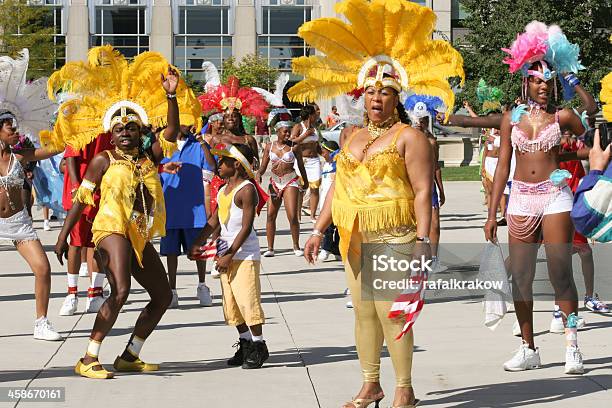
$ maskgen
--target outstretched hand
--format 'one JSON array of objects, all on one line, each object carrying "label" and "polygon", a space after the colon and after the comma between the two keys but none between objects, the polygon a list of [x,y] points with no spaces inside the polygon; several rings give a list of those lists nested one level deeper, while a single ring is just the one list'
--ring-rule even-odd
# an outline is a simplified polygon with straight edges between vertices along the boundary
[{"label": "outstretched hand", "polygon": [[168,73],[165,77],[162,73],[161,76],[162,86],[167,94],[175,94],[178,86],[179,80],[179,74],[173,67],[169,65],[168,68]]}]

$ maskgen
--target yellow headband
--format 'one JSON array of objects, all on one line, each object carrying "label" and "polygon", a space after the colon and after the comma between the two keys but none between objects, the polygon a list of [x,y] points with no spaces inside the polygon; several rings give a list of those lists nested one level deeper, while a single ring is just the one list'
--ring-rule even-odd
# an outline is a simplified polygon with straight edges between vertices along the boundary
[{"label": "yellow headband", "polygon": [[247,160],[245,156],[234,146],[228,144],[225,149],[211,149],[212,154],[231,158],[236,160],[240,162],[240,163],[246,171],[249,178],[254,179],[255,175],[252,170],[250,164]]}]

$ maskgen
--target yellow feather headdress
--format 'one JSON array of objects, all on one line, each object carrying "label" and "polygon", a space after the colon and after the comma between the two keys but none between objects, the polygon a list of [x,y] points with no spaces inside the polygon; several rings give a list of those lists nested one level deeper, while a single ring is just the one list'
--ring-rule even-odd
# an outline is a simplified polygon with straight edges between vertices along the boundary
[{"label": "yellow feather headdress", "polygon": [[447,41],[431,39],[436,18],[435,13],[429,8],[404,0],[345,0],[335,5],[336,12],[345,16],[349,24],[337,18],[321,18],[306,23],[300,27],[298,33],[309,45],[326,54],[292,59],[293,73],[302,75],[306,78],[288,90],[288,95],[291,100],[302,103],[311,102],[319,98],[330,98],[347,93],[355,89],[373,86],[394,88],[399,92],[409,90],[414,93],[436,96],[442,99],[450,112],[454,104],[454,95],[447,78],[460,77],[464,81],[463,58]]},{"label": "yellow feather headdress", "polygon": [[[167,75],[169,63],[161,54],[153,52],[145,52],[136,56],[130,64],[121,53],[108,45],[93,48],[88,52],[88,62],[70,62],[52,75],[48,82],[48,95],[53,99],[60,90],[70,93],[76,97],[61,104],[59,109],[54,131],[44,136],[63,140],[48,140],[49,145],[67,144],[76,149],[82,149],[100,134],[111,130],[111,126],[119,122],[134,121],[144,125],[165,126],[167,117],[167,101],[166,94],[160,83],[161,75]],[[176,94],[179,107],[180,123],[201,125],[201,110],[200,105],[192,91],[181,77]],[[126,113],[127,108],[137,114]]]}]

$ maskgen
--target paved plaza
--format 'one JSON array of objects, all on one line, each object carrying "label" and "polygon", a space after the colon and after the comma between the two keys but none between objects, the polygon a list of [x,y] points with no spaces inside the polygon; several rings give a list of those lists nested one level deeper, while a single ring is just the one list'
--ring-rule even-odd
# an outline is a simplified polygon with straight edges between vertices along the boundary
[{"label": "paved plaza", "polygon": [[[65,338],[62,342],[33,341],[34,303],[32,274],[12,246],[0,245],[0,302],[2,313],[0,329],[0,387],[65,387],[65,403],[41,405],[75,407],[171,407],[336,408],[356,394],[361,384],[360,371],[353,338],[353,312],[345,307],[345,278],[340,262],[332,261],[310,266],[292,253],[287,221],[283,212],[279,216],[275,258],[262,259],[262,300],[267,319],[264,331],[271,357],[262,369],[247,371],[225,365],[237,337],[235,329],[225,326],[220,301],[220,281],[206,277],[215,299],[214,307],[200,308],[196,295],[197,277],[194,265],[182,257],[179,264],[178,289],[180,308],[169,310],[143,348],[142,360],[162,363],[160,372],[141,374],[120,374],[108,381],[79,378],[73,372],[74,363],[83,355],[95,315],[82,313],[88,281],[81,277],[79,313],[69,317],[57,316],[66,290],[65,267],[59,265],[52,251],[59,229],[56,222],[52,231],[43,233],[40,213],[36,212],[35,224],[50,259],[53,273],[49,318]],[[586,374],[579,376],[563,375],[565,338],[548,332],[553,302],[537,301],[534,315],[537,344],[541,350],[543,367],[537,370],[515,373],[503,372],[502,365],[519,345],[519,339],[511,335],[515,314],[509,313],[494,332],[484,327],[482,302],[472,299],[427,303],[415,327],[413,385],[423,407],[612,407],[612,354],[609,345],[612,340],[612,317],[583,312],[588,327],[580,332],[579,341],[584,354]],[[482,229],[486,216],[478,182],[446,183],[447,204],[442,208],[442,238],[444,242],[484,244]],[[139,312],[147,300],[146,293],[134,282],[129,300],[101,349],[100,360],[110,368],[113,360],[124,348]],[[394,377],[390,359],[385,353],[382,363],[382,385],[387,395],[381,406],[390,406],[393,398]],[[611,285],[610,264],[596,266],[596,285]],[[265,211],[255,222],[261,245],[265,247],[265,215]],[[305,242],[312,224],[304,216],[301,242]],[[577,282],[582,282],[578,259],[574,256],[574,271]],[[16,404],[0,402],[0,406],[40,406],[22,401]],[[499,230],[500,239],[508,238],[504,227]]]}]

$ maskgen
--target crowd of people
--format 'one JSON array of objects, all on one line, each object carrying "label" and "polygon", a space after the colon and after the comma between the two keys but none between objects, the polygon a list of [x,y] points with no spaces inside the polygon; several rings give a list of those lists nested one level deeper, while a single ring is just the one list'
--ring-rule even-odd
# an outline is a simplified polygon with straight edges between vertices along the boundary
[{"label": "crowd of people", "polygon": [[[65,217],[54,251],[60,263],[67,261],[67,295],[58,314],[71,315],[78,310],[78,279],[81,270],[91,279],[85,312],[98,313],[84,355],[76,362],[75,373],[88,378],[107,379],[115,375],[99,363],[100,348],[130,294],[132,276],[151,297],[139,316],[126,347],[113,363],[114,371],[156,371],[160,366],[140,360],[141,349],[167,309],[180,305],[175,286],[179,255],[187,255],[198,271],[197,297],[201,306],[211,306],[213,295],[206,281],[208,260],[211,277],[221,279],[224,320],[238,331],[237,351],[226,363],[246,369],[260,368],[270,356],[263,331],[260,276],[261,258],[274,257],[277,217],[283,204],[290,228],[293,254],[311,263],[335,256],[343,262],[355,320],[355,339],[363,377],[362,389],[344,408],[377,407],[385,394],[380,384],[380,357],[385,342],[395,370],[394,408],[413,407],[417,402],[412,386],[413,326],[423,306],[425,275],[416,277],[417,289],[380,300],[364,296],[363,244],[399,245],[411,259],[432,258],[435,273],[444,270],[437,255],[440,241],[440,208],[446,200],[433,124],[438,120],[458,126],[483,128],[482,177],[488,215],[484,230],[486,240],[497,243],[497,226],[508,225],[510,252],[507,262],[518,323],[514,331],[523,339],[517,353],[502,365],[507,372],[533,369],[542,365],[533,334],[533,284],[538,246],[545,245],[548,271],[556,295],[551,330],[566,334],[565,374],[585,372],[576,332],[585,322],[578,317],[578,295],[572,274],[571,257],[574,251],[581,257],[586,289],[584,305],[595,313],[609,311],[594,291],[594,264],[587,238],[610,242],[610,146],[601,146],[599,130],[589,146],[583,143],[598,109],[592,96],[580,86],[578,54],[558,27],[533,21],[506,52],[510,71],[523,74],[523,92],[513,105],[503,108],[501,91],[481,81],[477,92],[483,107],[480,116],[466,103],[469,116],[453,115],[454,93],[448,78],[465,76],[460,55],[448,42],[430,39],[434,12],[411,2],[348,0],[341,10],[348,20],[329,25],[327,20],[314,20],[300,28],[300,36],[325,55],[295,60],[294,70],[305,78],[287,92],[291,99],[304,105],[295,119],[286,108],[269,106],[264,97],[233,78],[197,98],[178,73],[161,55],[147,51],[130,62],[110,46],[92,48],[86,63],[68,63],[48,80],[53,109],[46,112],[53,129],[40,129],[40,147],[24,144],[22,113],[3,109],[0,115],[0,239],[10,239],[35,274],[36,309],[34,339],[61,340],[49,320],[50,264],[30,220],[27,164],[63,155],[60,163],[40,165],[38,186],[40,202]],[[320,110],[313,100],[344,96],[356,89],[362,90],[364,124],[344,127],[338,142],[323,139],[319,130]],[[356,27],[363,18],[374,21],[383,14],[391,21],[415,21],[414,27],[375,27],[381,35]],[[267,123],[272,139],[262,144],[244,128],[247,116]],[[578,95],[583,105],[579,111],[556,106],[557,80],[564,84],[565,99]],[[261,248],[254,228],[254,220],[266,206],[266,248]],[[305,244],[300,243],[301,214],[311,217],[313,231]],[[342,120],[335,105],[324,126],[332,127]],[[332,40],[334,27],[346,31],[342,40]],[[579,160],[589,158],[591,170],[587,175]],[[57,177],[48,177],[51,170],[64,177],[60,190]],[[107,297],[103,295],[104,278],[111,288]],[[601,100],[612,103],[612,89]],[[159,253],[151,242],[161,237]]]}]

